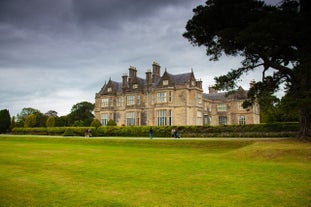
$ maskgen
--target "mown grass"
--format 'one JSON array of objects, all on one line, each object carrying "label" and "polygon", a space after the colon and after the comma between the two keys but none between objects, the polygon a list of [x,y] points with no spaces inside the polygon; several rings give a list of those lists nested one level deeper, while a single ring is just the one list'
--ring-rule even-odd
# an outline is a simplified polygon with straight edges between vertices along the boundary
[{"label": "mown grass", "polygon": [[294,140],[258,141],[237,140],[229,141],[207,140],[144,140],[108,139],[58,138],[46,138],[1,136],[0,167],[0,206],[150,206],[275,206],[310,206],[311,200],[311,144],[299,142]]}]

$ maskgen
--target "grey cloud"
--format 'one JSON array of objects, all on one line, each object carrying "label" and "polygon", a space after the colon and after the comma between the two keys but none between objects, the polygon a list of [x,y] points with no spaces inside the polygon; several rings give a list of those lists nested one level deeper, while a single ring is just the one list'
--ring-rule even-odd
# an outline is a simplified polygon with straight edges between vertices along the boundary
[{"label": "grey cloud", "polygon": [[127,72],[130,65],[137,67],[139,76],[144,78],[146,70],[151,68],[152,60],[161,63],[163,73],[165,68],[172,73],[188,72],[193,68],[197,78],[202,78],[205,85],[211,85],[214,76],[222,74],[232,67],[233,61],[209,62],[204,48],[193,47],[182,36],[186,22],[192,15],[192,9],[199,4],[203,4],[204,0],[197,1],[181,0],[158,0],[154,1],[140,0],[0,0],[0,101],[0,109],[9,108],[14,116],[24,107],[32,107],[37,108],[43,112],[53,109],[64,115],[69,112],[71,106],[79,101],[87,101],[94,102],[94,95],[103,85],[110,78],[116,81],[121,81],[121,74]]},{"label": "grey cloud", "polygon": [[89,1],[81,0],[73,0],[73,7],[74,15],[78,18],[78,22],[84,23],[95,24],[98,26],[109,27],[115,28],[119,26],[125,21],[134,21],[141,18],[143,19],[152,16],[156,18],[155,14],[159,12],[163,7],[167,7],[168,5],[172,5],[176,6],[181,5],[188,1],[184,0],[160,0],[156,1],[136,0],[129,0],[125,1],[121,0],[104,0],[106,1],[98,0]]},{"label": "grey cloud", "polygon": [[70,10],[68,10],[70,5],[70,0],[52,0],[54,1],[46,0],[0,0],[0,23],[2,23],[23,27],[35,29],[44,29],[58,25],[59,21],[62,21],[64,24],[64,20],[68,20],[70,15]]}]

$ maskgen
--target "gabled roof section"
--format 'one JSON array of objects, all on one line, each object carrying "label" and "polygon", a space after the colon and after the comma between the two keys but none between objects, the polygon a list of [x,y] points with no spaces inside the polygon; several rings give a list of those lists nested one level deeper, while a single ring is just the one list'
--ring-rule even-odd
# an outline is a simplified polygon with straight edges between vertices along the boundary
[{"label": "gabled roof section", "polygon": [[249,92],[245,90],[241,87],[239,87],[236,91],[231,93],[227,92],[214,93],[206,94],[204,92],[203,97],[206,99],[215,101],[220,100],[218,101],[231,100],[242,100],[247,99],[247,92]]},{"label": "gabled roof section", "polygon": [[114,81],[113,81],[110,79],[107,84],[105,82],[105,84],[102,88],[99,93],[101,95],[114,94],[120,91],[121,91],[122,83]]},{"label": "gabled roof section", "polygon": [[171,76],[173,80],[176,85],[182,85],[186,83],[191,81],[193,77],[194,80],[194,76],[192,72],[189,73],[186,73],[174,75],[171,75]]},{"label": "gabled roof section", "polygon": [[135,77],[135,80],[134,78],[133,83],[135,83],[139,85],[139,87],[144,87],[146,81],[145,80],[145,79],[139,77]]},{"label": "gabled roof section", "polygon": [[154,86],[155,87],[162,87],[163,85],[163,80],[168,80],[168,86],[184,85],[185,84],[193,80],[195,81],[194,75],[193,72],[188,73],[178,74],[177,75],[171,74],[166,71],[165,71],[161,78],[158,79]]}]

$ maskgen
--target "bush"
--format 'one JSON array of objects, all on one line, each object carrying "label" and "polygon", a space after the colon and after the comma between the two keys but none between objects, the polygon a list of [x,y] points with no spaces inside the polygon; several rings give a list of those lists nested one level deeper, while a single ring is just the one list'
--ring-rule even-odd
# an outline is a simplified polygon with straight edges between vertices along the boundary
[{"label": "bush", "polygon": [[97,128],[101,126],[102,125],[100,121],[98,119],[94,119],[91,123],[91,125],[89,126]]},{"label": "bush", "polygon": [[109,121],[108,119],[107,126],[116,126],[116,124],[114,120],[110,119]]},{"label": "bush", "polygon": [[74,132],[72,128],[67,128],[64,133],[63,135],[66,136],[74,136]]}]

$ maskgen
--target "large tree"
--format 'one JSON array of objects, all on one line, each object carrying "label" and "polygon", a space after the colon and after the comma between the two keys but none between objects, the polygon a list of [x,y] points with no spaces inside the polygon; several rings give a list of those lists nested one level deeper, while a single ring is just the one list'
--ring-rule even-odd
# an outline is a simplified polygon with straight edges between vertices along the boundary
[{"label": "large tree", "polygon": [[278,91],[280,85],[285,84],[288,100],[292,108],[298,109],[300,116],[300,129],[299,136],[307,139],[311,139],[311,46],[310,1],[306,0],[288,0],[282,1],[276,6],[270,6],[261,1],[251,0],[207,0],[205,5],[200,5],[193,9],[194,15],[188,22],[186,26],[186,31],[183,35],[195,46],[206,46],[207,55],[211,56],[211,60],[218,60],[223,54],[242,57],[241,67],[233,69],[226,74],[215,78],[216,82],[215,87],[219,89],[228,90],[233,90],[237,87],[237,83],[240,79],[242,74],[257,70],[262,70],[262,80],[257,82],[253,88],[249,91],[250,104],[255,101],[258,97]]},{"label": "large tree", "polygon": [[94,118],[93,112],[94,108],[94,104],[89,102],[84,101],[76,104],[72,106],[71,112],[68,116],[70,126],[71,125],[80,125],[77,123],[83,123],[84,126],[90,126],[90,125]]},{"label": "large tree", "polygon": [[4,133],[9,131],[11,123],[11,119],[10,115],[9,110],[5,109],[1,110],[0,111],[0,133]]},{"label": "large tree", "polygon": [[32,114],[36,114],[41,113],[39,110],[29,107],[25,108],[23,108],[21,112],[18,114],[17,115],[17,123],[16,125],[20,127],[23,127],[24,125],[24,123],[26,119],[26,117]]}]

